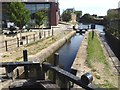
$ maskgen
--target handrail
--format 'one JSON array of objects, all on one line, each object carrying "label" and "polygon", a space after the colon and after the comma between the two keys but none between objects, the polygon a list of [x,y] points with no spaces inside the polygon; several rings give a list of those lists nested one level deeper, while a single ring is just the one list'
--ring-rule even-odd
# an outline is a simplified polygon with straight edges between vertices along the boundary
[{"label": "handrail", "polygon": [[64,70],[57,66],[54,66],[49,63],[45,62],[43,62],[42,67],[43,71],[47,72],[47,70],[51,69],[49,70],[53,70],[57,75],[58,73],[60,77],[61,76],[68,80],[69,81],[70,81],[78,85],[87,90],[95,90],[96,87],[93,85],[91,83],[93,79],[93,78],[90,73],[89,75],[88,73],[81,76],[81,78],[78,77]]},{"label": "handrail", "polygon": [[[45,73],[49,70],[53,70],[54,71],[56,75],[62,79],[63,78],[69,82],[70,81],[78,85],[87,90],[95,90],[96,88],[92,83],[93,78],[91,74],[89,73],[87,73],[81,76],[81,78],[78,77],[62,69],[58,66],[54,66],[47,62],[43,62],[42,65],[42,71],[38,68],[35,66],[39,66],[41,69],[40,64],[39,62],[35,62],[29,61],[31,62],[26,61],[24,62],[4,62],[0,63],[0,67],[5,67],[8,73],[12,73],[15,68],[21,66],[31,66],[31,65],[36,67],[36,70],[38,74],[37,75],[38,78],[41,78],[41,75],[45,75],[43,74]],[[64,82],[61,83],[64,84]],[[14,76],[9,76],[12,77]]]}]

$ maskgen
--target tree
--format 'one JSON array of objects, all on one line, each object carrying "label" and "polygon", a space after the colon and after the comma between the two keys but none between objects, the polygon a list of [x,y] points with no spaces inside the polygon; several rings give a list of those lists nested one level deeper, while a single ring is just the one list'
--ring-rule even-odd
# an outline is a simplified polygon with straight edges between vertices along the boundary
[{"label": "tree", "polygon": [[29,21],[30,19],[30,13],[27,9],[26,11],[25,4],[21,2],[12,2],[10,4],[9,3],[7,8],[8,12],[7,10],[10,21],[14,22],[16,26],[17,25],[21,30],[25,24],[26,25]]},{"label": "tree", "polygon": [[25,9],[25,4],[21,2],[10,2],[7,7],[7,11],[10,21],[14,22],[14,24],[18,26],[20,30],[20,44],[22,42],[21,39],[22,35],[21,34],[23,26],[24,26],[28,23],[30,19],[30,15],[29,11]]},{"label": "tree", "polygon": [[46,18],[46,14],[45,11],[39,11],[35,13],[35,18],[34,16],[36,24],[40,27],[44,22]]},{"label": "tree", "polygon": [[67,11],[64,11],[62,15],[62,20],[66,22],[69,22],[71,19],[71,12]]},{"label": "tree", "polygon": [[120,18],[120,14],[118,10],[110,9],[109,11],[108,9],[107,19],[109,20],[116,19]]},{"label": "tree", "polygon": [[75,11],[76,16],[76,20],[79,21],[80,16],[82,16],[82,11]]},{"label": "tree", "polygon": [[94,19],[92,15],[91,17],[91,15],[87,13],[85,14],[80,18],[80,22],[88,23],[92,23]]}]

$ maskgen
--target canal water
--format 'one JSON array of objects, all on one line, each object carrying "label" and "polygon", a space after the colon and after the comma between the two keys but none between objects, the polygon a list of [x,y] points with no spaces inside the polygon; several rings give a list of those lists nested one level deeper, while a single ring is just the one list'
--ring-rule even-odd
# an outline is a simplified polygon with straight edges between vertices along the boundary
[{"label": "canal water", "polygon": [[78,33],[76,33],[76,35],[71,38],[61,49],[57,51],[59,54],[59,65],[65,69],[63,70],[70,71],[71,65],[72,65],[75,58],[78,50],[82,41],[83,37],[83,36]]},{"label": "canal water", "polygon": [[[88,28],[88,25],[90,29],[91,28],[91,24],[86,24],[80,23],[79,22],[78,29]],[[103,25],[98,25],[96,24],[95,26],[97,30],[101,33],[105,32],[103,31],[104,27]]]},{"label": "canal water", "polygon": [[[63,68],[65,70],[70,72],[72,64],[73,64],[75,58],[81,43],[84,35],[85,34],[81,35],[79,33],[75,33],[77,34],[75,35],[64,45],[57,51],[55,52],[59,53],[59,66]],[[96,25],[96,29],[101,32],[103,32],[104,27],[100,25]],[[49,57],[48,61],[51,63],[55,62],[54,61],[54,55],[50,56],[52,57]],[[78,28],[88,28],[88,23],[87,25],[79,24]],[[90,24],[89,25],[90,27]]]}]

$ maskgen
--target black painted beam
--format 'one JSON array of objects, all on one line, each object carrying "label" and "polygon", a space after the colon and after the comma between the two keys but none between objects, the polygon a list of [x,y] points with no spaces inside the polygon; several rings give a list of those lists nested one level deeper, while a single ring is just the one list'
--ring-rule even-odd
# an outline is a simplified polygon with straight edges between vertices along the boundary
[{"label": "black painted beam", "polygon": [[78,85],[87,90],[94,90],[97,88],[95,86],[91,84],[87,85],[84,85],[79,77],[76,76],[64,70],[59,67],[51,65],[50,63],[44,62],[42,65],[43,69],[46,71],[50,69],[54,71],[58,74],[58,76],[62,77],[60,78],[64,77],[68,80]]},{"label": "black painted beam", "polygon": [[26,61],[28,62],[2,62],[0,63],[0,67],[7,67],[10,66],[8,67],[13,66],[23,66],[36,65],[40,65],[40,63],[38,62]]}]

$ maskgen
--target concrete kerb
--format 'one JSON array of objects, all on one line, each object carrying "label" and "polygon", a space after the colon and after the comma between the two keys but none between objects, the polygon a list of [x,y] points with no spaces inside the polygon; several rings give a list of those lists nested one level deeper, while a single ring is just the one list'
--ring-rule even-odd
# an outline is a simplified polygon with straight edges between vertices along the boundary
[{"label": "concrete kerb", "polygon": [[[73,63],[71,68],[75,69],[79,69],[75,67],[77,66],[75,65],[81,64],[79,62],[82,58],[82,60],[86,60],[87,56],[87,52],[88,40],[89,31],[86,31],[81,44],[79,48],[75,59]],[[84,50],[84,51],[83,52],[83,50]]]},{"label": "concrete kerb", "polygon": [[[90,69],[85,66],[86,56],[87,58],[87,53],[88,39],[88,33],[90,32],[87,31],[84,36],[81,44],[78,51],[75,59],[72,65],[71,69],[77,70],[76,77],[77,75],[80,79],[81,75],[82,75],[86,72],[90,72]],[[81,87],[75,84],[73,87],[74,88],[81,88]]]},{"label": "concrete kerb", "polygon": [[74,35],[75,35],[75,33],[77,32],[73,31],[66,36],[61,39],[48,47],[44,49],[40,52],[34,55],[30,55],[28,58],[29,61],[36,61],[41,63],[53,53],[63,45],[64,45],[64,43],[68,40]]}]

